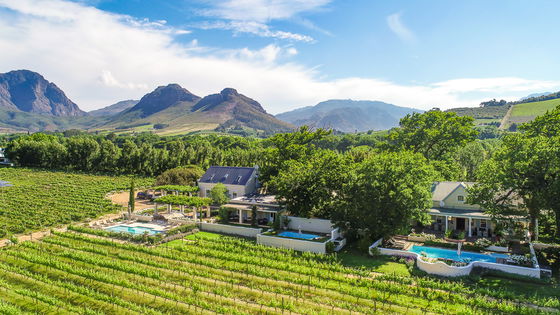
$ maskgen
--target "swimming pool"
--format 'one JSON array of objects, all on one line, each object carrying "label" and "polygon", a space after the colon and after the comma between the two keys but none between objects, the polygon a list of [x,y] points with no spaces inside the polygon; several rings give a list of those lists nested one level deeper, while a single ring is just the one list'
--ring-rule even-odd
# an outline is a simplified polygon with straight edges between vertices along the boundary
[{"label": "swimming pool", "polygon": [[106,228],[106,230],[113,232],[122,232],[134,234],[143,234],[146,232],[151,235],[154,235],[162,232],[151,228],[139,226],[135,226],[117,225],[118,226],[114,226]]},{"label": "swimming pool", "polygon": [[441,258],[448,259],[459,262],[468,262],[473,261],[490,262],[495,263],[497,258],[507,258],[510,256],[503,254],[499,254],[495,253],[489,254],[485,254],[463,251],[458,255],[456,250],[444,249],[433,247],[413,245],[409,250],[410,251],[418,254],[425,253],[427,257],[434,258]]},{"label": "swimming pool", "polygon": [[297,238],[307,240],[311,240],[320,237],[319,235],[309,234],[293,232],[287,231],[285,231],[278,234],[278,236],[280,236],[293,238]]}]

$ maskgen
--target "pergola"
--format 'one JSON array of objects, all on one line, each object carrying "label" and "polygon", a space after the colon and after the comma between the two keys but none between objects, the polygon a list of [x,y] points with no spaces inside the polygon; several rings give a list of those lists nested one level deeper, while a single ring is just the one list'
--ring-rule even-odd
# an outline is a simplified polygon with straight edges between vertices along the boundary
[{"label": "pergola", "polygon": [[165,196],[167,192],[172,192],[174,196],[175,195],[181,195],[188,194],[188,196],[192,196],[192,193],[197,192],[200,188],[196,186],[180,185],[160,185],[162,186],[157,186],[152,189],[156,191],[161,191],[163,197],[164,196]]},{"label": "pergola", "polygon": [[184,214],[184,210],[185,206],[193,208],[194,212],[194,220],[196,221],[198,217],[198,213],[202,207],[206,207],[208,218],[210,215],[210,205],[212,201],[210,198],[205,198],[193,196],[175,195],[167,195],[155,199],[155,213],[157,213],[158,208],[158,204],[163,204],[167,205],[167,211],[170,212],[172,205],[176,205],[180,207],[180,211]]}]

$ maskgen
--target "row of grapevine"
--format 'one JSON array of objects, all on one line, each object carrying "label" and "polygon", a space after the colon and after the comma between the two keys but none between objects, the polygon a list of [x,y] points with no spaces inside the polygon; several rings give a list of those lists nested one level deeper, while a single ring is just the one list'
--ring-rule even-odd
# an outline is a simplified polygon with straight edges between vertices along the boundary
[{"label": "row of grapevine", "polygon": [[[102,214],[116,211],[120,208],[104,198],[108,192],[126,189],[130,184],[130,178],[123,176],[111,177],[48,171],[20,168],[0,168],[0,179],[10,182],[14,186],[0,188],[0,239],[10,233],[21,233],[69,223],[87,218],[94,218]],[[136,179],[136,185],[143,186],[151,184],[151,179]]]},{"label": "row of grapevine", "polygon": [[[316,314],[427,313],[451,313],[455,314],[500,313],[531,314],[538,313],[540,309],[526,306],[513,299],[491,296],[451,282],[440,282],[386,275],[375,275],[359,269],[348,268],[329,258],[312,254],[302,254],[288,250],[264,247],[249,241],[231,237],[211,238],[199,237],[180,246],[149,247],[117,242],[111,239],[88,235],[86,230],[80,228],[80,232],[59,232],[38,242],[26,242],[0,251],[0,288],[8,288],[13,295],[0,295],[0,307],[14,308],[23,312],[35,312],[39,304],[47,310],[59,309],[63,312],[90,314],[98,313],[110,314],[214,313],[237,314]],[[31,304],[17,296],[31,296]],[[86,303],[87,309],[80,308]]]}]

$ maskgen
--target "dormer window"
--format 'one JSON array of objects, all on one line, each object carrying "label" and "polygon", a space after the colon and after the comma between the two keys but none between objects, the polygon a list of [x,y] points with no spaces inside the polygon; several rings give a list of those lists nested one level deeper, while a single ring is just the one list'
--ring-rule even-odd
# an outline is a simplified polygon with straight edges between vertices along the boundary
[{"label": "dormer window", "polygon": [[236,180],[236,181],[238,184],[241,180],[242,176],[238,176]]},{"label": "dormer window", "polygon": [[214,179],[215,175],[216,174],[212,174],[209,180],[212,181]]},{"label": "dormer window", "polygon": [[459,202],[464,202],[465,200],[464,201],[464,196],[463,195],[459,195],[458,194],[457,199]]}]

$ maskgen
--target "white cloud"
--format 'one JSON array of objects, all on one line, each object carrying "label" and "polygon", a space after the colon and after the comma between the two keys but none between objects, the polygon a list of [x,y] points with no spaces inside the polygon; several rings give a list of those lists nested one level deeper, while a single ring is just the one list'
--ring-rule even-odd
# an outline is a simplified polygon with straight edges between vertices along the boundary
[{"label": "white cloud", "polygon": [[326,31],[318,27],[308,20],[300,18],[299,15],[303,13],[316,11],[323,8],[333,0],[218,0],[210,2],[211,8],[199,11],[203,15],[220,19],[219,21],[203,24],[202,27],[218,29],[231,30],[238,34],[241,33],[248,33],[263,37],[269,37],[297,41],[309,42],[314,41],[312,37],[307,35],[271,29],[268,23],[274,20],[282,20],[295,19],[296,22],[310,29],[326,34],[331,34]]},{"label": "white cloud", "polygon": [[218,0],[213,2],[213,8],[202,11],[206,15],[218,17],[223,19],[241,21],[254,21],[264,23],[271,20],[288,19],[302,13],[317,10],[331,2],[333,0]]},{"label": "white cloud", "polygon": [[149,87],[145,84],[139,84],[130,82],[126,83],[121,82],[115,78],[111,72],[112,71],[106,70],[102,70],[102,72],[99,78],[102,83],[107,86],[110,87],[124,88],[131,89],[146,89]]},{"label": "white cloud", "polygon": [[415,36],[411,30],[409,30],[401,20],[401,13],[395,13],[387,16],[387,23],[391,31],[397,35],[402,41],[407,42],[413,42],[416,40]]},{"label": "white cloud", "polygon": [[373,78],[353,78],[325,79],[322,73],[284,60],[297,51],[289,46],[268,45],[260,49],[224,53],[207,47],[200,47],[194,38],[186,44],[179,44],[174,40],[176,35],[168,26],[162,27],[147,26],[141,22],[131,23],[129,17],[104,12],[84,5],[56,0],[0,0],[0,73],[16,69],[29,69],[39,72],[62,88],[70,98],[87,111],[126,99],[138,99],[158,86],[175,82],[201,96],[219,91],[225,87],[233,87],[242,93],[259,101],[269,112],[276,113],[334,98],[380,100],[399,105],[428,109],[435,106],[445,108],[470,105],[475,106],[483,99],[504,96],[519,98],[538,90],[560,89],[560,82],[528,80],[520,78],[478,78],[452,80],[430,84],[412,84],[404,85]]},{"label": "white cloud", "polygon": [[230,30],[234,32],[234,34],[247,33],[263,37],[306,42],[312,42],[313,38],[309,36],[290,32],[271,30],[269,26],[260,22],[250,21],[217,21],[213,22],[207,22],[199,24],[198,27],[202,29],[215,29]]}]

